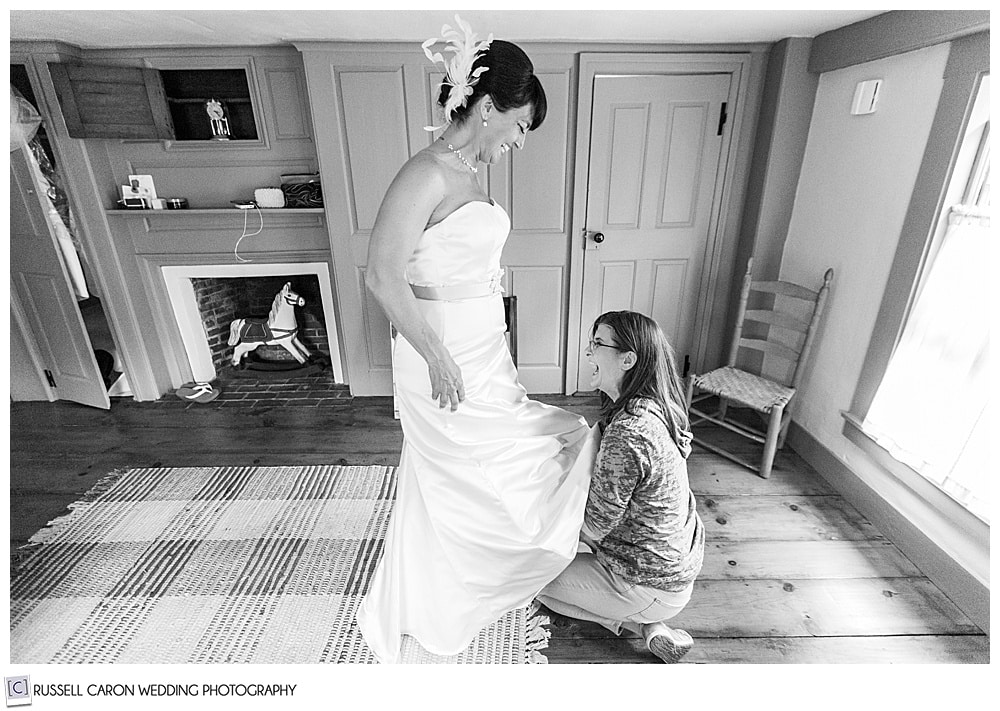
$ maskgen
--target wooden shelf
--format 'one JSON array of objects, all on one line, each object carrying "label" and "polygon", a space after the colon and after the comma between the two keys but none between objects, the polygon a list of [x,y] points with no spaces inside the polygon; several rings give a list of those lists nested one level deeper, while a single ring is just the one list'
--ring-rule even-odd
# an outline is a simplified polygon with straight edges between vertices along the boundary
[{"label": "wooden shelf", "polygon": [[[217,215],[229,213],[233,214],[258,213],[255,209],[244,210],[232,207],[230,208],[166,209],[162,210],[144,209],[105,209],[106,215],[130,217],[140,216],[145,217],[151,216],[174,215]],[[323,207],[317,208],[260,208],[260,213],[307,214],[321,214],[325,211]]]},{"label": "wooden shelf", "polygon": [[[204,104],[211,99],[218,97],[209,96],[207,97],[183,98],[167,97],[168,103],[187,104]],[[251,99],[248,97],[236,97],[232,98],[216,99],[224,103],[243,103],[247,104],[251,103]]]}]

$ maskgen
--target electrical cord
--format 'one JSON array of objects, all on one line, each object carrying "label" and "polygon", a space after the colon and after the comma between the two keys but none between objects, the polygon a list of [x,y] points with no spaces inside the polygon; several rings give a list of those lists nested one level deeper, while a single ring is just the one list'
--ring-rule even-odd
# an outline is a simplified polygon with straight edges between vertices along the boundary
[{"label": "electrical cord", "polygon": [[239,246],[243,239],[247,237],[251,237],[261,233],[263,226],[263,216],[259,207],[254,203],[253,208],[258,213],[260,224],[256,232],[247,234],[248,222],[248,215],[249,209],[244,209],[244,222],[243,231],[236,243],[234,247],[234,255],[237,261],[243,263],[251,262],[254,260],[242,258],[238,253]]}]

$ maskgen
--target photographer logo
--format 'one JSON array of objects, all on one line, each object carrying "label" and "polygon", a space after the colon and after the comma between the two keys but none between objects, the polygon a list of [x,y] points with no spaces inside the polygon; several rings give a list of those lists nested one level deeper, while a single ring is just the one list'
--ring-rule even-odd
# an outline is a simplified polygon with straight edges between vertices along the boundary
[{"label": "photographer logo", "polygon": [[11,677],[5,677],[6,695],[6,704],[8,707],[29,705],[32,703],[31,694],[31,689],[28,676],[15,676]]}]

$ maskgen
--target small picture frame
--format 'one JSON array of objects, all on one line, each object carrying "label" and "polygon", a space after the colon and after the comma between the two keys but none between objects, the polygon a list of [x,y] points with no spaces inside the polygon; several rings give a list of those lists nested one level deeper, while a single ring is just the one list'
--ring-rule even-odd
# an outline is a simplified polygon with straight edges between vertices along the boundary
[{"label": "small picture frame", "polygon": [[155,187],[151,175],[129,175],[128,178],[129,185],[131,190],[129,194],[123,194],[123,197],[140,197],[152,200],[157,198]]}]

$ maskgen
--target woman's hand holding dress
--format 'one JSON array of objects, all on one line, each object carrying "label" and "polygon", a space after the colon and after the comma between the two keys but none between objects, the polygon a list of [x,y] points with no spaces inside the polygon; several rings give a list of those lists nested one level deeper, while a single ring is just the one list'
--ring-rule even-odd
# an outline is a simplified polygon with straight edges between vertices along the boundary
[{"label": "woman's hand holding dress", "polygon": [[460,368],[451,357],[447,350],[442,347],[444,357],[439,361],[432,360],[428,362],[429,375],[432,388],[431,398],[439,401],[439,407],[443,408],[450,404],[450,410],[456,411],[459,403],[465,399],[465,391]]}]

